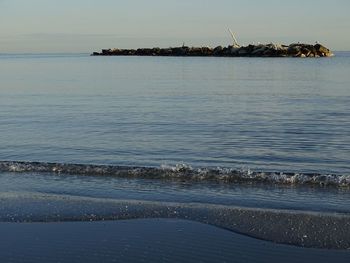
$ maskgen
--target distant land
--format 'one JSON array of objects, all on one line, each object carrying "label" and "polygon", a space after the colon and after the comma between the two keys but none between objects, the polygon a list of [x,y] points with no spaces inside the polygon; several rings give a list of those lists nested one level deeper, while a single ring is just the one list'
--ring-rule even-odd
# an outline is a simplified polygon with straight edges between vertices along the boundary
[{"label": "distant land", "polygon": [[295,43],[288,45],[275,44],[272,43],[268,44],[251,44],[247,46],[241,46],[237,44],[227,46],[227,47],[218,46],[214,48],[208,47],[189,47],[184,45],[181,47],[159,48],[158,47],[152,48],[126,49],[120,49],[116,48],[112,49],[104,49],[100,52],[93,52],[91,56],[189,56],[212,57],[306,57],[312,58],[319,57],[330,57],[335,55],[328,48],[318,43],[314,45],[310,44]]}]

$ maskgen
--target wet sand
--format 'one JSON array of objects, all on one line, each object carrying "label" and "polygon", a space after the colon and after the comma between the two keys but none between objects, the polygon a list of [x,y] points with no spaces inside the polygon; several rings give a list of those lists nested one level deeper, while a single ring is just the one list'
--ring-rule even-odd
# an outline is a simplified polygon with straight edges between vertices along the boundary
[{"label": "wet sand", "polygon": [[143,219],[141,220],[129,220],[96,222],[32,223],[0,223],[0,230],[2,234],[0,240],[0,262],[121,262],[266,262],[319,262],[350,262],[350,251],[310,249],[281,245],[255,239],[212,226],[195,222],[175,219]]},{"label": "wet sand", "polygon": [[1,209],[0,214],[0,222],[41,222],[74,221],[88,221],[134,219],[157,218],[180,219],[195,221],[219,227],[259,239],[270,241],[277,243],[313,248],[334,249],[341,249],[348,250],[350,246],[350,216],[346,214],[313,212],[237,207],[233,206],[191,203],[178,203],[135,200],[119,200],[59,195],[35,194],[9,194],[0,198]]}]

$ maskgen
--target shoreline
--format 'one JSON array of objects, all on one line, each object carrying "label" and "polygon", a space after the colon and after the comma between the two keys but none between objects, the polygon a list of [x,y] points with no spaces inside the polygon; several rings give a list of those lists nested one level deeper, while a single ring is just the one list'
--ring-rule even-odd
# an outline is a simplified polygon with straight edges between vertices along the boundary
[{"label": "shoreline", "polygon": [[68,222],[113,221],[136,219],[173,219],[188,220],[214,226],[257,239],[268,241],[280,244],[290,245],[307,248],[346,250],[350,249],[350,216],[346,214],[323,212],[315,212],[296,210],[267,209],[202,203],[184,203],[155,201],[114,199],[53,194],[14,194],[2,198],[3,211],[0,215],[0,223],[41,223]]},{"label": "shoreline", "polygon": [[8,262],[156,262],[247,262],[263,263],[268,262],[318,262],[322,263],[327,262],[331,259],[336,262],[348,262],[350,257],[349,251],[343,250],[328,250],[304,248],[277,244],[256,239],[234,233],[212,226],[192,221],[175,219],[136,219],[130,220],[95,222],[38,223],[22,224],[0,223],[0,229],[5,237],[0,240],[2,248],[1,255],[2,260]]}]

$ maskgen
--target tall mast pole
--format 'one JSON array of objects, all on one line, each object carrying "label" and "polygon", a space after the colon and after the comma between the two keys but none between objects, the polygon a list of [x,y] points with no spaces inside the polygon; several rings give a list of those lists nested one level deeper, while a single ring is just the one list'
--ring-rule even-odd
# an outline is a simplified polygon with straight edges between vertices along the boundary
[{"label": "tall mast pole", "polygon": [[237,41],[237,40],[235,36],[231,30],[232,29],[228,29],[229,33],[230,33],[233,40],[233,45],[236,46],[240,46]]}]

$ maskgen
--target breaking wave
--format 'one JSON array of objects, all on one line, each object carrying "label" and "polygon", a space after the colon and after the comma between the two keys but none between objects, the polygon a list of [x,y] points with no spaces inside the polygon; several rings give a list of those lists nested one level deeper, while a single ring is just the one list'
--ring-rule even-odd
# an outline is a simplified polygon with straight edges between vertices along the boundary
[{"label": "breaking wave", "polygon": [[323,174],[313,173],[295,173],[273,172],[262,172],[247,170],[240,170],[229,168],[213,168],[209,167],[199,168],[194,168],[185,164],[178,164],[175,166],[162,165],[159,167],[143,167],[104,165],[56,163],[38,162],[1,161],[0,161],[0,172],[31,172],[48,173],[67,174],[122,177],[131,178],[166,179],[175,179],[193,181],[205,181],[240,182],[285,184],[294,185],[312,185],[327,186],[350,187],[350,175]]}]

